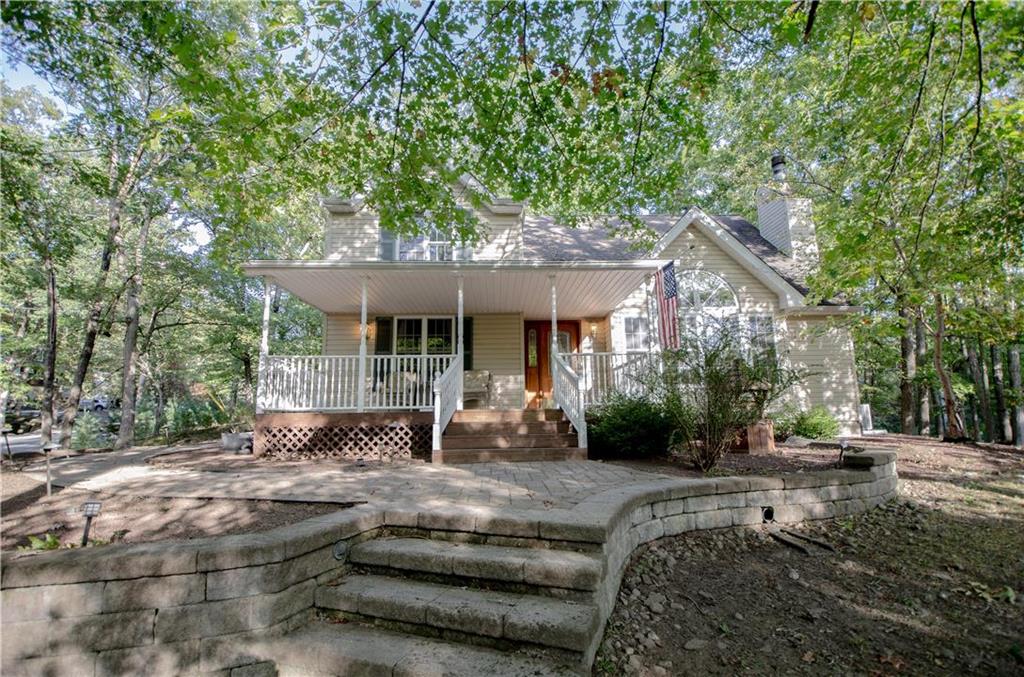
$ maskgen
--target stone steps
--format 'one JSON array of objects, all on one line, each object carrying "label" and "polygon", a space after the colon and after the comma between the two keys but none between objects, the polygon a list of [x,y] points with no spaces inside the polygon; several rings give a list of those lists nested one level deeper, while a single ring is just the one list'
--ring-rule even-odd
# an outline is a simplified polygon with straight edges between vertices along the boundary
[{"label": "stone steps", "polygon": [[604,564],[600,555],[563,550],[513,547],[459,543],[411,538],[394,538],[368,541],[354,546],[349,554],[348,562],[371,568],[375,572],[399,576],[423,574],[433,577],[452,577],[461,583],[471,581],[514,585],[519,588],[541,592],[550,591],[558,597],[569,591],[589,593],[598,589],[602,580]]},{"label": "stone steps", "polygon": [[517,647],[523,644],[564,653],[575,663],[582,663],[598,625],[598,611],[595,605],[554,599],[548,597],[469,589],[447,585],[372,575],[353,575],[336,584],[320,586],[316,593],[316,606],[320,611],[339,612],[342,617],[378,623],[426,636],[452,638],[471,644],[498,648]]},{"label": "stone steps", "polygon": [[479,677],[490,675],[505,677],[566,677],[579,674],[579,668],[570,664],[442,640],[419,637],[354,623],[332,623],[318,622],[277,639],[265,642],[259,653],[276,664],[279,677],[325,677],[329,676],[392,677]]},{"label": "stone steps", "polygon": [[457,464],[489,462],[559,461],[587,460],[586,450],[579,447],[577,434],[571,430],[561,411],[556,409],[524,410],[471,410],[457,411],[442,437],[440,450],[432,451],[432,462]]}]

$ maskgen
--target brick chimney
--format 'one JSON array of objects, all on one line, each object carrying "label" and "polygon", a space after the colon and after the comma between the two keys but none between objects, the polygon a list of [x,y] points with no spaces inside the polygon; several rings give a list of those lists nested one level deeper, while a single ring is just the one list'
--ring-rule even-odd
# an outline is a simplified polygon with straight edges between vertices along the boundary
[{"label": "brick chimney", "polygon": [[763,237],[788,256],[806,272],[818,264],[818,247],[812,213],[811,200],[794,196],[786,179],[785,158],[780,153],[772,156],[772,179],[755,193],[758,213],[758,227]]}]

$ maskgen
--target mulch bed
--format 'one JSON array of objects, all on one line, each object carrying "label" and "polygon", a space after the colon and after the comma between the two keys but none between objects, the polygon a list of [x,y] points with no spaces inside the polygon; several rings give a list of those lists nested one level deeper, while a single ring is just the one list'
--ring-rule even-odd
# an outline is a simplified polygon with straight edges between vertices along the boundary
[{"label": "mulch bed", "polygon": [[[897,450],[900,499],[861,515],[804,524],[797,530],[834,545],[836,552],[810,546],[810,556],[771,539],[765,527],[692,533],[658,541],[638,550],[630,563],[594,669],[596,675],[866,674],[877,675],[1024,674],[1024,454],[1004,446],[944,443],[931,439],[895,435],[857,441]],[[806,471],[818,452],[784,450],[779,463]],[[761,458],[728,456],[723,473],[749,468]]]},{"label": "mulch bed", "polygon": [[102,512],[93,521],[89,541],[99,544],[118,542],[132,543],[184,539],[263,531],[343,509],[350,505],[333,503],[303,503],[259,500],[200,499],[144,497],[56,488],[51,498],[46,496],[45,486],[16,470],[5,468],[2,474],[2,503],[0,507],[1,549],[6,552],[29,544],[28,535],[42,537],[49,532],[68,545],[80,543],[84,521],[80,508],[85,501],[102,501]]}]

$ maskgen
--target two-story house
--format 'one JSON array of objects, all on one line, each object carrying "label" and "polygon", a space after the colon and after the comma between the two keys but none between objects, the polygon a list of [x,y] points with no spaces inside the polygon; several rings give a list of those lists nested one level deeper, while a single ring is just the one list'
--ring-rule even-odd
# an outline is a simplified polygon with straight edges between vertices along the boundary
[{"label": "two-story house", "polygon": [[[359,200],[327,199],[324,253],[321,260],[270,260],[245,263],[246,273],[281,287],[324,313],[322,354],[314,356],[268,355],[269,300],[265,305],[257,402],[255,452],[366,458],[400,456],[432,450],[434,462],[586,458],[585,411],[613,391],[631,388],[637,374],[659,360],[659,321],[696,325],[708,321],[727,322],[758,340],[769,343],[792,365],[812,374],[790,393],[789,401],[802,409],[824,404],[841,422],[844,434],[859,433],[857,389],[852,340],[835,318],[858,310],[831,302],[808,304],[805,275],[817,262],[817,246],[810,202],[790,195],[779,173],[773,183],[757,192],[758,226],[736,216],[714,215],[695,207],[682,214],[645,216],[644,221],[660,237],[649,251],[637,251],[603,228],[568,228],[515,202],[495,199],[475,213],[484,227],[484,237],[474,247],[463,247],[434,232],[410,238],[387,232]],[[678,316],[659,318],[654,277],[673,261],[678,290]]]}]

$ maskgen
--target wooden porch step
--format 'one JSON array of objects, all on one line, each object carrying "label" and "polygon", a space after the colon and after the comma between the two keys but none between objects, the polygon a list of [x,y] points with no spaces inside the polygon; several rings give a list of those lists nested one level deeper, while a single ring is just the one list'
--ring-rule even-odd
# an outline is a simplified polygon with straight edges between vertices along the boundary
[{"label": "wooden porch step", "polygon": [[524,422],[557,421],[563,420],[564,416],[562,411],[558,409],[524,409],[502,410],[478,409],[469,409],[455,412],[452,423],[473,422],[511,421]]},{"label": "wooden porch step", "polygon": [[453,422],[449,424],[444,433],[445,437],[463,436],[487,434],[496,435],[508,434],[523,435],[556,434],[564,434],[570,432],[570,424],[565,420],[557,421],[552,420],[540,421],[502,421],[475,421]]},{"label": "wooden porch step", "polygon": [[464,464],[488,462],[566,461],[580,461],[587,460],[587,449],[578,447],[533,447],[531,448],[513,448],[501,449],[491,448],[469,449],[453,449],[449,448],[434,451],[432,455],[432,463]]},{"label": "wooden porch step", "polygon": [[560,434],[542,434],[526,435],[497,433],[493,434],[459,435],[453,436],[445,435],[442,440],[442,448],[447,449],[474,449],[487,448],[500,449],[523,448],[545,448],[574,447],[578,445],[577,435],[568,433]]}]

